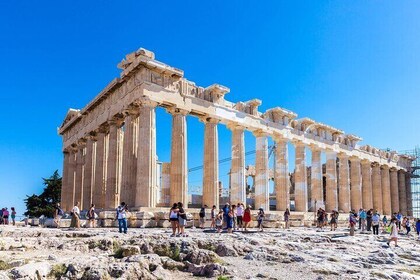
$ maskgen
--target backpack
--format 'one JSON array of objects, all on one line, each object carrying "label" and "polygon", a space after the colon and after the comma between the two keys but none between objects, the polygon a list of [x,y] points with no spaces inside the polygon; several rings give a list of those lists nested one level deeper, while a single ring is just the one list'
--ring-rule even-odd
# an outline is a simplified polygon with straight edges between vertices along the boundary
[{"label": "backpack", "polygon": [[202,207],[199,213],[199,216],[202,218],[206,217],[205,216],[205,209],[203,208]]},{"label": "backpack", "polygon": [[58,210],[58,215],[63,216],[64,215],[64,211],[60,208]]}]

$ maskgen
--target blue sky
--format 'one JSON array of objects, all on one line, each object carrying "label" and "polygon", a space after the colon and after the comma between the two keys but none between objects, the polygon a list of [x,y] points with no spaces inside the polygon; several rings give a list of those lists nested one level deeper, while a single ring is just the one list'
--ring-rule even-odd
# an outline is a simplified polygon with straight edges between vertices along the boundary
[{"label": "blue sky", "polygon": [[[154,51],[158,60],[184,70],[187,78],[202,86],[219,83],[232,88],[226,99],[236,102],[257,98],[262,100],[261,112],[278,105],[298,113],[299,117],[308,117],[363,137],[365,142],[381,148],[410,149],[419,144],[420,104],[420,6],[415,1],[350,1],[181,1],[42,1],[3,1],[0,5],[0,93],[0,127],[0,206],[16,206],[21,214],[24,207],[22,200],[26,194],[39,193],[43,187],[41,177],[47,177],[62,166],[61,143],[57,130],[69,108],[82,108],[109,82],[120,73],[115,65],[128,53],[142,47]],[[188,118],[189,168],[202,164],[203,125],[193,118]],[[168,161],[170,144],[166,136],[170,134],[170,118],[162,109],[157,113],[158,155],[161,160]],[[230,132],[220,125],[220,159],[230,157]],[[201,185],[201,171],[191,173],[190,181],[192,186]],[[226,184],[229,164],[220,165],[221,179]],[[246,136],[246,150],[253,150],[255,141],[249,132]],[[249,156],[246,161],[252,165],[254,157]]]}]

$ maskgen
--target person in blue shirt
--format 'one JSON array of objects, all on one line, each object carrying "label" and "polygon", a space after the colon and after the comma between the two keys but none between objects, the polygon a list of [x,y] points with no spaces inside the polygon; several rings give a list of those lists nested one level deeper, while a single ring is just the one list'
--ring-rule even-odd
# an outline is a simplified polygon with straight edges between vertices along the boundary
[{"label": "person in blue shirt", "polygon": [[399,212],[398,213],[396,216],[397,220],[397,225],[400,231],[401,229],[402,214]]},{"label": "person in blue shirt", "polygon": [[416,230],[418,237],[419,241],[420,239],[420,219],[417,219],[416,224]]},{"label": "person in blue shirt", "polygon": [[365,210],[363,208],[359,215],[359,219],[361,220],[361,231],[365,231],[366,229],[366,221],[367,215]]}]

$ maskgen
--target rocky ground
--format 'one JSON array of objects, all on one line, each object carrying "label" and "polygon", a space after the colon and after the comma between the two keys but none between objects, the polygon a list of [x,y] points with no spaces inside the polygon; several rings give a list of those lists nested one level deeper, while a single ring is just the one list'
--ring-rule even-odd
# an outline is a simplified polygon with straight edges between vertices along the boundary
[{"label": "rocky ground", "polygon": [[111,279],[115,278],[128,279],[197,279],[204,276],[213,279],[355,279],[420,279],[420,242],[413,236],[401,236],[398,248],[386,246],[387,234],[376,236],[364,234],[358,234],[354,237],[347,236],[347,228],[333,233],[329,231],[319,232],[314,228],[270,229],[262,233],[256,232],[245,233],[241,232],[219,234],[197,229],[188,229],[189,237],[170,237],[169,229],[130,229],[127,235],[118,234],[116,229],[83,229],[77,230],[3,226],[0,230],[0,279]]}]

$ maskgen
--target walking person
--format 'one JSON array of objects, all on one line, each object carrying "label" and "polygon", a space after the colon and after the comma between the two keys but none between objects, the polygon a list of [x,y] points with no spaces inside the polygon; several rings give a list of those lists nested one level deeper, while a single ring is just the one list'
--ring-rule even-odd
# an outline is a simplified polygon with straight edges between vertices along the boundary
[{"label": "walking person", "polygon": [[418,220],[417,218],[416,225],[416,230],[418,237],[419,242],[420,240],[420,217]]},{"label": "walking person", "polygon": [[331,217],[330,221],[331,231],[335,231],[337,227],[337,215],[335,210],[334,209],[330,215],[330,219]]},{"label": "walking person", "polygon": [[233,215],[232,207],[229,207],[228,213],[226,220],[226,225],[228,233],[232,233],[233,225],[234,213]]},{"label": "walking person", "polygon": [[390,246],[390,242],[393,241],[395,242],[395,247],[398,247],[397,243],[398,235],[398,231],[397,220],[396,218],[392,218],[391,221],[391,226],[390,239],[387,243],[388,246]]},{"label": "walking person", "polygon": [[386,225],[387,227],[388,220],[385,214],[382,219],[383,233],[386,229]]},{"label": "walking person", "polygon": [[376,210],[372,217],[372,223],[373,233],[374,235],[378,235],[379,234],[379,230],[380,216]]},{"label": "walking person", "polygon": [[373,209],[369,209],[366,214],[367,230],[367,231],[371,231],[372,225],[372,219],[373,213]]},{"label": "walking person", "polygon": [[215,219],[215,223],[217,231],[217,233],[221,233],[223,224],[223,219],[224,213],[221,209],[217,215],[216,215]]},{"label": "walking person", "polygon": [[244,212],[243,220],[244,224],[244,231],[248,231],[248,227],[251,221],[251,210],[250,206],[247,206]]},{"label": "walking person", "polygon": [[179,211],[177,202],[176,204],[175,202],[170,210],[169,219],[169,220],[171,224],[172,229],[172,233],[171,237],[175,237],[176,235],[176,231],[178,227],[178,213]]},{"label": "walking person", "polygon": [[403,217],[401,213],[399,211],[396,216],[398,229],[401,230],[401,226],[402,218]]},{"label": "walking person", "polygon": [[409,218],[407,216],[405,224],[406,231],[406,235],[410,235],[409,234],[411,230],[411,226]]},{"label": "walking person", "polygon": [[355,211],[353,209],[350,213],[349,218],[350,234],[350,236],[354,236],[355,232],[355,227],[357,222],[357,218],[356,220],[357,215]]},{"label": "walking person", "polygon": [[215,221],[217,213],[216,212],[216,205],[213,205],[211,212],[211,224],[210,228],[213,230],[217,228],[216,227]]},{"label": "walking person", "polygon": [[199,227],[202,229],[204,229],[205,219],[205,209],[209,206],[205,205],[200,209],[199,216]]},{"label": "walking person", "polygon": [[231,206],[232,216],[233,214],[232,227],[233,225],[232,229],[235,230],[237,227],[237,217],[236,210],[237,212],[236,205],[234,204]]},{"label": "walking person", "polygon": [[71,212],[71,221],[70,228],[80,228],[80,215],[79,202],[76,202],[76,203]]},{"label": "walking person", "polygon": [[188,237],[188,234],[185,233],[185,227],[187,224],[187,216],[185,211],[183,207],[183,203],[179,202],[178,203],[178,221],[179,227],[178,236],[187,237]]},{"label": "walking person", "polygon": [[362,228],[362,223],[361,214],[364,210],[361,208],[360,207],[358,214],[359,220],[358,225],[359,223],[359,230],[363,229]]},{"label": "walking person", "polygon": [[257,215],[258,227],[261,232],[263,231],[263,228],[262,223],[264,219],[265,215],[263,208],[259,208],[259,211]]},{"label": "walking person", "polygon": [[239,203],[237,205],[236,215],[237,221],[237,230],[241,230],[239,229],[243,228],[243,217],[244,209],[243,204]]},{"label": "walking person", "polygon": [[58,203],[53,207],[55,208],[54,215],[54,223],[55,223],[57,228],[60,228],[60,223],[61,219],[64,214],[64,212],[60,207],[60,203]]},{"label": "walking person", "polygon": [[5,207],[3,211],[3,220],[5,225],[8,225],[9,223],[9,212],[7,207]]},{"label": "walking person", "polygon": [[87,215],[88,221],[88,227],[90,228],[94,228],[95,226],[95,205],[93,204],[91,204],[91,206],[88,211]]},{"label": "walking person", "polygon": [[362,210],[359,215],[359,221],[361,221],[361,230],[362,232],[366,231],[366,226],[367,214],[365,210],[366,209],[362,209]]},{"label": "walking person", "polygon": [[289,221],[290,213],[289,208],[286,208],[286,211],[284,213],[284,219],[285,225],[285,229],[289,229]]},{"label": "walking person", "polygon": [[119,233],[122,233],[127,234],[127,216],[128,208],[125,202],[121,202],[120,206],[117,207],[117,216],[119,229]]},{"label": "walking person", "polygon": [[223,215],[223,221],[224,229],[227,229],[227,226],[228,214],[230,210],[230,204],[228,203],[226,203],[224,207],[222,209],[224,213],[223,212],[224,217]]},{"label": "walking person", "polygon": [[14,227],[16,223],[15,222],[16,214],[15,207],[11,207],[11,214],[12,224]]}]

